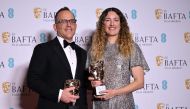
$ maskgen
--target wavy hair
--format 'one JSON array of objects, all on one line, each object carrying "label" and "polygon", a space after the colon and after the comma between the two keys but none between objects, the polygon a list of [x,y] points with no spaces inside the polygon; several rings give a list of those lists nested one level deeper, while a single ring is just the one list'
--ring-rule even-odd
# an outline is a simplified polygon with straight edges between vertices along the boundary
[{"label": "wavy hair", "polygon": [[105,18],[111,10],[112,11],[114,12],[119,16],[120,20],[120,29],[118,38],[116,42],[118,45],[119,53],[125,57],[127,58],[128,57],[131,55],[133,48],[133,42],[132,35],[130,33],[129,27],[127,21],[125,17],[119,9],[112,7],[104,10],[101,15],[97,24],[96,30],[92,38],[92,44],[90,53],[92,60],[93,61],[97,61],[103,58],[105,46],[106,46],[107,40],[106,34],[104,26],[104,22]]}]

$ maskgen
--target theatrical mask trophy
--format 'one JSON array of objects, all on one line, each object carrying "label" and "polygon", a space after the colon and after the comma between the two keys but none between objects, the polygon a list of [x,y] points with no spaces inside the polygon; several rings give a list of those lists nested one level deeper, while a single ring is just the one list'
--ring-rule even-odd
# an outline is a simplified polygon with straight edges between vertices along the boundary
[{"label": "theatrical mask trophy", "polygon": [[[70,91],[71,94],[74,95],[79,95],[80,81],[81,80],[75,79],[69,79],[65,81],[64,88],[75,87],[75,89]],[[73,105],[75,105],[75,102],[73,102]]]},{"label": "theatrical mask trophy", "polygon": [[97,62],[90,64],[90,66],[89,70],[90,76],[94,78],[94,81],[100,81],[103,83],[99,86],[96,86],[95,89],[95,95],[98,96],[103,95],[103,93],[99,93],[102,91],[107,89],[106,88],[102,80],[103,80],[104,74],[104,61],[97,61]]}]

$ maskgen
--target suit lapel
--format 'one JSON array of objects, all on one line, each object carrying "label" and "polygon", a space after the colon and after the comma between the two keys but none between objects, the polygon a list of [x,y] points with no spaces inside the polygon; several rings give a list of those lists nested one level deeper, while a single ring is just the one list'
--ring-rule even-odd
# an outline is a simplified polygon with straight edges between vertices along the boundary
[{"label": "suit lapel", "polygon": [[58,56],[60,58],[60,62],[63,64],[60,64],[66,66],[66,71],[64,72],[67,72],[68,71],[70,76],[72,77],[71,68],[69,64],[68,60],[64,51],[57,38],[54,39],[54,44],[53,48],[55,52]]},{"label": "suit lapel", "polygon": [[77,61],[76,71],[75,78],[78,79],[79,77],[79,72],[81,67],[81,66],[80,62],[81,64],[81,55],[80,51],[78,47],[76,47],[76,51]]}]

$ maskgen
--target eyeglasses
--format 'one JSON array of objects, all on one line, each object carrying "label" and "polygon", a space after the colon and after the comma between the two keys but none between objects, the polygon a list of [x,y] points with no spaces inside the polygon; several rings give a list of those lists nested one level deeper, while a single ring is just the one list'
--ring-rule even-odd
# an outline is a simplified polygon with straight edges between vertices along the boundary
[{"label": "eyeglasses", "polygon": [[57,24],[61,23],[62,24],[68,24],[68,23],[72,24],[76,24],[77,20],[75,19],[65,20],[67,19],[63,19],[59,20],[55,23]]}]

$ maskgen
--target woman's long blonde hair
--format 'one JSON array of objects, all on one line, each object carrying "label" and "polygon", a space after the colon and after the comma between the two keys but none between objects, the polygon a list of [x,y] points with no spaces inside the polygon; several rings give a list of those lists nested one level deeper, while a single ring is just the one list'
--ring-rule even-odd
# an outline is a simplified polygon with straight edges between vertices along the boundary
[{"label": "woman's long blonde hair", "polygon": [[95,32],[92,38],[92,44],[90,53],[92,61],[97,61],[103,58],[104,52],[105,47],[107,42],[107,38],[104,26],[104,22],[106,15],[107,17],[108,12],[112,11],[114,12],[119,16],[120,20],[120,25],[121,29],[120,29],[118,38],[116,43],[118,44],[118,47],[120,54],[127,58],[128,57],[131,55],[133,48],[132,50],[133,45],[133,41],[132,36],[130,33],[129,28],[127,21],[122,13],[119,9],[115,8],[111,7],[113,8],[108,8],[102,12],[102,13],[100,17],[98,22],[97,23],[97,27]]}]

